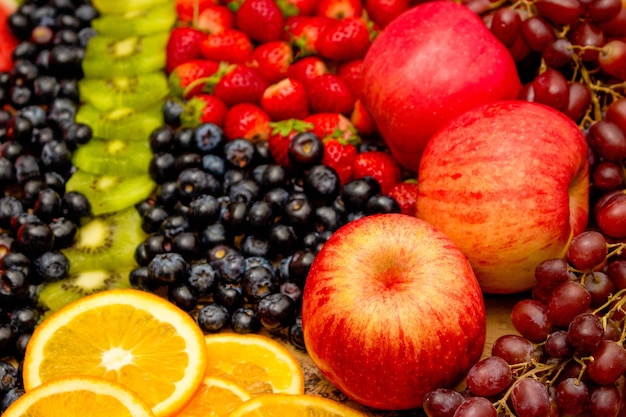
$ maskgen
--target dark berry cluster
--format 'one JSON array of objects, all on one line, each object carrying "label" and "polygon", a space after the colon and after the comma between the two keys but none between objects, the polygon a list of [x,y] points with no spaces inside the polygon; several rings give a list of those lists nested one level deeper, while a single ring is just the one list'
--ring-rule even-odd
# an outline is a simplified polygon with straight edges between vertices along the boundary
[{"label": "dark berry cluster", "polygon": [[401,212],[395,199],[381,193],[380,184],[371,177],[355,179],[342,186],[336,171],[322,164],[323,144],[314,133],[306,132],[295,136],[288,151],[295,169],[288,169],[275,163],[269,154],[265,142],[254,143],[245,139],[226,140],[221,127],[206,122],[194,128],[177,126],[176,106],[170,101],[164,108],[165,120],[171,123],[155,130],[149,139],[153,154],[149,173],[158,185],[155,195],[139,205],[143,230],[149,234],[136,250],[136,260],[139,265],[131,274],[132,284],[150,291],[165,291],[170,301],[187,311],[198,310],[197,321],[205,332],[215,332],[227,327],[241,333],[256,332],[262,329],[277,333],[286,331],[293,344],[303,348],[299,307],[305,279],[316,254],[334,231],[349,221],[375,213]]},{"label": "dark berry cluster", "polygon": [[79,101],[78,80],[81,76],[80,64],[87,41],[91,35],[90,22],[97,14],[89,2],[63,0],[33,1],[24,2],[6,23],[20,41],[13,52],[13,69],[0,73],[0,359],[0,412],[4,411],[23,391],[19,366],[32,332],[40,319],[40,313],[37,308],[37,293],[39,284],[66,278],[69,268],[68,259],[59,251],[71,244],[82,219],[90,214],[90,204],[81,194],[65,192],[65,184],[72,172],[71,155],[76,146],[91,139],[91,128],[73,122]]}]

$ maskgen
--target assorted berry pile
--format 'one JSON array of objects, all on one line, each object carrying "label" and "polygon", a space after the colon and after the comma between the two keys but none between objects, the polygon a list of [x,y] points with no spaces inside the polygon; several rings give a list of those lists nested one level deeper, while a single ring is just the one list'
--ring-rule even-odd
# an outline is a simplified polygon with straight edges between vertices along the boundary
[{"label": "assorted berry pile", "polygon": [[[26,0],[6,21],[16,40],[10,69],[0,74],[0,356],[0,412],[23,393],[19,365],[32,332],[41,317],[86,294],[108,288],[133,287],[160,294],[194,316],[205,334],[227,329],[240,333],[267,331],[304,349],[299,308],[303,287],[311,262],[332,233],[347,222],[375,213],[413,213],[418,191],[414,173],[403,171],[389,153],[359,97],[362,61],[374,37],[394,18],[414,4],[406,0],[324,0],[126,1]],[[466,377],[467,391],[437,390],[427,395],[423,409],[429,417],[512,415],[519,417],[587,413],[593,416],[617,416],[623,402],[621,388],[625,366],[623,296],[626,286],[626,203],[624,165],[626,158],[626,9],[619,0],[517,2],[473,0],[465,2],[511,51],[525,85],[519,98],[553,106],[576,121],[589,139],[592,183],[590,230],[574,238],[566,258],[546,260],[536,268],[537,284],[530,299],[517,303],[510,317],[519,335],[504,335],[495,342],[491,356],[476,364]]]}]

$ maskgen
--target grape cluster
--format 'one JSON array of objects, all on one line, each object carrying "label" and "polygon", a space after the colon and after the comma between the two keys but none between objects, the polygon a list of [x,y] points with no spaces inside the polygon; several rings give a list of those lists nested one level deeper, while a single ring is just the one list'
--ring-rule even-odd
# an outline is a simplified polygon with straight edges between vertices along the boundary
[{"label": "grape cluster", "polygon": [[626,155],[626,12],[620,0],[558,0],[514,1],[465,0],[466,5],[480,15],[493,34],[505,44],[517,63],[523,86],[518,98],[547,105],[561,111],[575,121],[586,135],[590,149],[590,165],[592,220],[607,238],[618,240],[626,237],[626,197],[623,191],[626,186],[624,159]]},{"label": "grape cluster", "polygon": [[601,233],[589,230],[574,237],[565,257],[545,260],[538,265],[535,271],[536,283],[531,298],[518,301],[511,311],[511,322],[519,334],[509,334],[499,337],[492,346],[491,355],[476,363],[468,372],[465,379],[466,389],[463,393],[447,389],[438,389],[426,395],[423,408],[429,417],[497,416],[501,415],[521,417],[586,414],[595,417],[617,417],[621,409],[626,361],[626,350],[623,345],[626,334],[625,320],[626,288],[626,243],[609,243]]}]

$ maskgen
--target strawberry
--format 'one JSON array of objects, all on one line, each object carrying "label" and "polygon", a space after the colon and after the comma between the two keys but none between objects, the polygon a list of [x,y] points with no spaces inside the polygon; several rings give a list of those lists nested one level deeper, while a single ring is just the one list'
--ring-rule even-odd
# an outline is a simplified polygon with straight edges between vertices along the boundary
[{"label": "strawberry", "polygon": [[354,107],[355,99],[346,84],[335,74],[324,74],[310,80],[306,85],[311,111],[314,113],[340,113],[348,116],[352,111]]},{"label": "strawberry", "polygon": [[217,72],[220,66],[219,62],[203,59],[192,59],[181,64],[175,67],[169,75],[168,80],[171,93],[177,97],[188,98],[203,91],[204,82],[203,81]]},{"label": "strawberry", "polygon": [[411,0],[364,0],[364,7],[370,20],[374,22],[379,28],[383,28],[392,20],[411,7]]},{"label": "strawberry", "polygon": [[360,17],[363,12],[363,8],[361,0],[320,0],[316,8],[316,15],[337,19],[341,19],[349,17]]},{"label": "strawberry", "polygon": [[303,132],[313,130],[313,125],[302,120],[294,119],[288,119],[277,122],[271,122],[270,127],[272,128],[271,133],[268,139],[268,150],[277,164],[287,168],[292,168],[292,164],[288,156],[288,148],[292,138],[297,134]]},{"label": "strawberry", "polygon": [[277,0],[278,7],[283,11],[283,15],[288,16],[309,16],[314,14],[317,6],[318,0]]},{"label": "strawberry", "polygon": [[406,180],[398,183],[393,187],[389,193],[390,197],[394,198],[399,205],[403,214],[414,216],[416,215],[416,204],[418,196],[418,185],[416,180]]},{"label": "strawberry", "polygon": [[215,4],[211,4],[204,9],[199,15],[195,26],[199,29],[210,34],[220,33],[227,29],[234,29],[235,21],[234,13],[224,5]]},{"label": "strawberry", "polygon": [[388,195],[395,185],[401,181],[401,169],[397,162],[389,153],[381,151],[366,151],[358,154],[355,159],[353,165],[353,175],[355,179],[370,176],[377,180],[381,187],[382,193]]},{"label": "strawberry", "polygon": [[12,54],[14,49],[18,44],[18,40],[13,32],[9,28],[7,24],[7,20],[10,14],[14,13],[17,7],[16,4],[10,2],[6,2],[0,5],[0,71],[2,72],[10,70],[13,66]]},{"label": "strawberry", "polygon": [[344,185],[353,179],[353,164],[358,152],[356,146],[341,139],[328,138],[324,142],[324,155],[322,161],[323,164],[332,168],[336,171],[339,177],[341,185]]},{"label": "strawberry", "polygon": [[285,78],[277,83],[270,85],[264,92],[261,99],[261,106],[273,121],[292,119],[304,119],[309,113],[308,99],[305,87],[299,81],[289,78]]},{"label": "strawberry", "polygon": [[213,0],[176,0],[175,5],[178,18],[179,22],[192,22],[201,14],[203,10],[209,6],[214,4],[216,2]]},{"label": "strawberry", "polygon": [[166,47],[167,58],[166,63],[166,70],[169,74],[176,66],[193,59],[201,58],[201,44],[208,36],[201,31],[188,27],[177,27],[171,30]]},{"label": "strawberry", "polygon": [[244,65],[234,65],[226,71],[226,72],[216,84],[213,92],[216,96],[224,101],[229,107],[244,102],[258,105],[260,104],[263,93],[269,84],[255,68],[248,67]]},{"label": "strawberry", "polygon": [[287,70],[287,76],[297,80],[307,87],[311,80],[321,75],[329,73],[329,70],[325,62],[317,56],[310,56],[298,60],[291,64]]},{"label": "strawberry", "polygon": [[195,127],[202,123],[213,123],[223,128],[228,109],[223,101],[213,95],[203,93],[194,96],[183,105],[183,111],[181,115],[181,125],[184,127]]},{"label": "strawberry", "polygon": [[253,49],[253,44],[249,37],[244,33],[235,29],[226,29],[222,32],[213,34],[205,37],[200,46],[200,52],[205,58],[220,61],[225,61],[229,63],[238,64],[243,63],[247,60]]},{"label": "strawberry", "polygon": [[249,103],[242,103],[232,106],[227,112],[224,124],[224,132],[227,139],[232,140],[238,138],[244,138],[256,143],[257,142],[266,141],[271,133],[270,121],[269,117],[259,106]]},{"label": "strawberry", "polygon": [[303,120],[313,125],[312,131],[318,135],[320,139],[324,141],[329,138],[341,139],[347,143],[357,144],[360,142],[360,138],[350,120],[340,113],[319,113],[313,114]]},{"label": "strawberry", "polygon": [[318,45],[321,34],[330,26],[334,25],[334,20],[330,18],[321,16],[295,16],[287,19],[286,24],[286,36],[289,41],[297,51],[296,56],[300,58],[306,56],[318,54]]},{"label": "strawberry", "polygon": [[346,17],[336,22],[334,25],[328,27],[321,33],[318,45],[319,54],[324,57],[335,61],[360,59],[364,57],[370,45],[370,34],[366,23],[361,17]]},{"label": "strawberry", "polygon": [[361,97],[362,91],[362,80],[361,73],[363,65],[363,59],[356,59],[354,60],[342,62],[338,67],[336,73],[339,78],[345,83],[354,97],[357,98]]},{"label": "strawberry", "polygon": [[353,111],[350,116],[350,120],[356,129],[359,134],[365,136],[369,136],[373,135],[377,132],[377,128],[374,120],[371,114],[363,104],[362,100],[357,99],[355,103]]},{"label": "strawberry", "polygon": [[281,39],[284,28],[284,16],[274,0],[246,0],[236,12],[236,23],[237,27],[248,35],[252,39],[259,42],[264,43]]},{"label": "strawberry", "polygon": [[293,61],[294,57],[292,47],[285,41],[272,41],[258,46],[254,49],[246,63],[246,65],[256,68],[267,81],[273,84],[286,77],[287,70]]}]

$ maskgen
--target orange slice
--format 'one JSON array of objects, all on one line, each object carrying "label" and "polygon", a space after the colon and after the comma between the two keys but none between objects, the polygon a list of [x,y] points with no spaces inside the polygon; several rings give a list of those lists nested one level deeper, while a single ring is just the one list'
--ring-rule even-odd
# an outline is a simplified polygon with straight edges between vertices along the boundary
[{"label": "orange slice", "polygon": [[263,393],[275,393],[298,394],[304,393],[304,377],[302,367],[296,357],[281,343],[265,336],[254,334],[220,333],[208,335],[205,338],[209,357],[206,370],[207,375],[228,379],[245,388],[253,396]]},{"label": "orange slice", "polygon": [[206,377],[190,401],[175,417],[226,417],[240,405],[251,398],[250,394],[244,389],[238,385],[226,379],[214,377]]},{"label": "orange slice", "polygon": [[330,399],[306,394],[298,395],[276,394],[262,394],[251,399],[240,406],[230,414],[230,417],[273,417],[277,416],[286,417],[314,416],[325,417],[366,417],[364,414],[347,406]]},{"label": "orange slice", "polygon": [[34,331],[27,347],[23,368],[24,389],[30,390],[48,381],[62,376],[89,375],[102,377],[119,383],[134,391],[150,406],[157,417],[171,414],[179,410],[193,395],[203,379],[207,361],[207,352],[203,334],[193,319],[185,312],[157,295],[133,289],[118,289],[104,291],[84,297],[58,310],[43,321]]},{"label": "orange slice", "polygon": [[99,417],[154,417],[150,407],[134,393],[121,385],[102,378],[78,376],[61,378],[45,383],[24,394],[12,404],[4,413],[2,417],[62,417],[82,416]]}]

